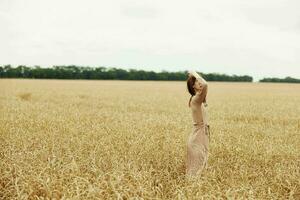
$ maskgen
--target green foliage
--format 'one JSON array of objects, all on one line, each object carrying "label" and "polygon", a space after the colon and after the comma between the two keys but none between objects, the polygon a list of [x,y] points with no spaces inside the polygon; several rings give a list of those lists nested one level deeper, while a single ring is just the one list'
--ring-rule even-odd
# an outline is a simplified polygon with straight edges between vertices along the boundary
[{"label": "green foliage", "polygon": [[282,79],[278,78],[265,78],[259,81],[262,82],[269,82],[284,83],[300,83],[300,79],[298,79],[290,77],[287,77]]},{"label": "green foliage", "polygon": [[[26,78],[49,79],[86,79],[109,80],[174,80],[187,80],[187,71],[172,72],[164,71],[160,72],[148,71],[132,69],[126,70],[117,68],[95,67],[97,68],[71,65],[67,66],[54,66],[51,68],[42,68],[39,66],[29,67],[21,65],[15,68],[10,65],[6,65],[2,67],[0,65],[0,78]],[[209,81],[220,81],[243,82],[252,82],[253,78],[249,76],[239,76],[235,75],[231,76],[224,74],[211,73],[209,74],[201,74],[205,79]]]}]

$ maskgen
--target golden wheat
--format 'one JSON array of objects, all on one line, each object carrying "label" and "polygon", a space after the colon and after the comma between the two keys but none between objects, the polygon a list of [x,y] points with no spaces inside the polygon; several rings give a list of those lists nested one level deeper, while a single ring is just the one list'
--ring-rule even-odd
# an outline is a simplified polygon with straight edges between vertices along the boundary
[{"label": "golden wheat", "polygon": [[192,129],[191,113],[187,105],[189,97],[185,82],[116,81],[30,80],[2,79],[0,85],[0,199],[221,199],[300,199],[300,85],[286,84],[230,83],[209,83],[209,92],[208,97],[211,131],[209,166],[202,176],[192,181],[187,181],[184,176],[186,151],[186,140]]}]

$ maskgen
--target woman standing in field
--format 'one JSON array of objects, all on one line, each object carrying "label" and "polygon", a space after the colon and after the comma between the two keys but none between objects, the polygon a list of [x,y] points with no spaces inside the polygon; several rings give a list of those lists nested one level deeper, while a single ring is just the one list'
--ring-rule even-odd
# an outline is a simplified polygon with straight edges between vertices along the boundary
[{"label": "woman standing in field", "polygon": [[202,171],[207,165],[208,155],[209,133],[209,128],[206,110],[206,97],[208,88],[207,83],[196,71],[190,71],[188,77],[187,82],[187,86],[188,90],[191,95],[189,102],[189,107],[191,108],[193,121],[193,130],[188,139],[187,146],[186,174],[189,176],[200,175]]}]

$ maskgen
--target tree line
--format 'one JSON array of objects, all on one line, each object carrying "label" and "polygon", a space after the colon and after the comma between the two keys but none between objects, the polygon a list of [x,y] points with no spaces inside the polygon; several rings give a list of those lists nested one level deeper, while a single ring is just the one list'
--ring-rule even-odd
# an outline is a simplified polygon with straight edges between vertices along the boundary
[{"label": "tree line", "polygon": [[290,77],[285,77],[287,78],[281,78],[283,79],[277,78],[265,78],[260,80],[260,82],[267,82],[282,83],[300,83],[300,79],[298,79]]},{"label": "tree line", "polygon": [[[126,70],[118,68],[94,67],[85,66],[67,65],[55,66],[48,68],[43,68],[39,66],[30,66],[20,65],[16,67],[12,67],[11,65],[0,66],[0,78],[16,78],[51,79],[83,79],[106,80],[186,80],[187,76],[187,71],[172,72],[164,71],[160,72],[148,71],[132,69]],[[240,82],[253,82],[253,77],[245,75],[244,76],[230,75],[215,73],[210,73],[206,74],[202,73],[201,74],[204,78],[209,81],[217,81]],[[264,78],[258,81],[261,82],[289,83],[300,83],[300,79],[289,77],[285,78]]]},{"label": "tree line", "polygon": [[[140,70],[132,69],[126,70],[117,68],[95,67],[85,67],[72,65],[66,66],[54,66],[51,68],[42,68],[39,66],[29,67],[21,65],[15,68],[10,65],[5,65],[4,67],[0,66],[0,78],[26,78],[49,79],[88,79],[111,80],[176,80],[186,80],[187,76],[187,71],[171,72],[166,71],[158,72]],[[234,75],[230,76],[225,74],[212,73],[206,74],[201,73],[203,77],[209,81],[221,81],[244,82],[252,82],[253,78],[249,76],[240,76]]]},{"label": "tree line", "polygon": [[[160,72],[148,71],[132,69],[126,70],[118,68],[95,67],[81,66],[70,65],[66,66],[54,66],[50,68],[44,68],[37,66],[30,67],[22,65],[15,67],[10,66],[12,65],[7,65],[3,66],[0,66],[0,78],[25,78],[48,79],[88,79],[111,80],[176,80],[187,80],[187,71],[172,72],[164,71]],[[209,81],[220,81],[243,82],[252,82],[253,78],[250,76],[242,76],[232,75],[232,76],[224,74],[212,73],[205,74],[201,73],[204,78]]]}]

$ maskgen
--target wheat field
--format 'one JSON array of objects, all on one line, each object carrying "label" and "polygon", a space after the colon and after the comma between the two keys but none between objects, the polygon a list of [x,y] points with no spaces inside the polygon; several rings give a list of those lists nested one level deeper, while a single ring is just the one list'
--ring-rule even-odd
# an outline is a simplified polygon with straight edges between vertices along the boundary
[{"label": "wheat field", "polygon": [[201,176],[194,180],[186,180],[185,175],[186,141],[192,129],[192,120],[190,111],[187,105],[189,97],[185,82],[141,81],[42,80],[0,79],[0,199],[300,199],[300,84],[226,83],[210,82],[207,101],[211,128],[211,137],[208,167]]}]

